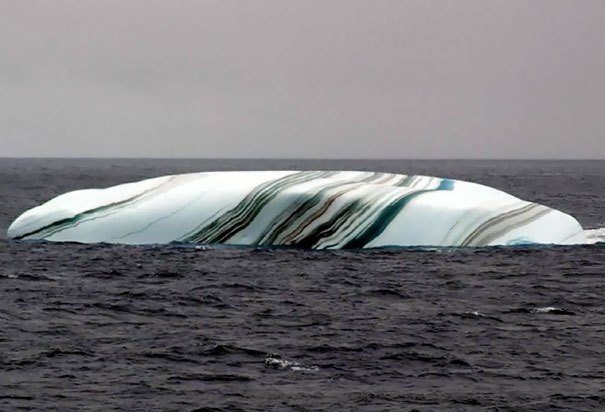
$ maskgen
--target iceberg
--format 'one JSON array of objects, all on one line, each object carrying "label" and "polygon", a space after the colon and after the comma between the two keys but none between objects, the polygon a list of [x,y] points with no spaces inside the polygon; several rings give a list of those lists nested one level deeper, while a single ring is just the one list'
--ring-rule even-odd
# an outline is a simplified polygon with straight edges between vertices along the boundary
[{"label": "iceberg", "polygon": [[460,246],[478,247],[500,245],[539,244],[579,244],[588,242],[584,232],[576,218],[541,204],[524,201],[502,191],[479,184],[444,178],[361,171],[221,171],[164,176],[102,189],[88,189],[69,192],[25,212],[12,223],[8,230],[8,237],[14,239],[93,243],[99,242],[129,244],[165,244],[173,242],[254,246],[287,246],[311,249],[351,249],[393,246]]}]

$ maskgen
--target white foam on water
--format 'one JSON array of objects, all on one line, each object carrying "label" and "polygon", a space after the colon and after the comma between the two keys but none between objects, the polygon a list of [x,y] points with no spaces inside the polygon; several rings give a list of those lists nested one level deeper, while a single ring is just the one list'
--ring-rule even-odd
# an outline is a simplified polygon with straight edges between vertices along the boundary
[{"label": "white foam on water", "polygon": [[303,366],[297,362],[271,357],[265,358],[265,365],[272,368],[279,369],[289,369],[293,371],[297,371],[314,372],[320,370],[316,365],[310,366]]},{"label": "white foam on water", "polygon": [[588,240],[587,244],[593,244],[603,242],[605,242],[605,227],[600,227],[602,228],[589,229],[585,229],[584,232]]},{"label": "white foam on water", "polygon": [[536,308],[532,309],[532,312],[535,313],[548,313],[557,311],[561,311],[562,309],[554,307],[538,307],[540,308]]}]

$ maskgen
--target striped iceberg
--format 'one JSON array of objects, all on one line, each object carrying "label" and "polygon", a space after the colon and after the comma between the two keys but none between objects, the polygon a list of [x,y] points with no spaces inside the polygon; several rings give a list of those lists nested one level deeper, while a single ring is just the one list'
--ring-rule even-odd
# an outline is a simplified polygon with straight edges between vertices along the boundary
[{"label": "striped iceberg", "polygon": [[581,226],[572,216],[539,204],[524,201],[504,192],[479,184],[443,178],[357,171],[241,171],[237,172],[211,172],[164,176],[102,189],[78,190],[61,195],[24,213],[15,220],[7,231],[10,239],[41,239],[51,241],[101,242],[131,244],[163,244],[173,242],[259,246],[289,246],[314,249],[366,248],[388,246],[481,246],[523,244],[568,244],[585,243],[587,239]]}]

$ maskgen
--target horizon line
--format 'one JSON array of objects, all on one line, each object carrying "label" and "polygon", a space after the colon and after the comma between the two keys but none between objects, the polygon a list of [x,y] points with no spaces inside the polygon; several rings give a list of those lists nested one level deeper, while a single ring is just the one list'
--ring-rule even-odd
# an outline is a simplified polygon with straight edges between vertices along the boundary
[{"label": "horizon line", "polygon": [[340,161],[356,160],[365,161],[371,160],[374,161],[382,160],[401,161],[433,161],[437,160],[450,161],[467,161],[471,160],[480,161],[605,161],[605,158],[588,158],[554,157],[520,158],[494,157],[475,158],[465,157],[411,157],[407,158],[389,157],[371,157],[367,158],[361,157],[180,157],[132,156],[0,156],[0,159],[27,160],[42,159],[57,160],[76,160],[80,159],[87,160],[292,160],[315,161],[323,161],[327,160]]}]

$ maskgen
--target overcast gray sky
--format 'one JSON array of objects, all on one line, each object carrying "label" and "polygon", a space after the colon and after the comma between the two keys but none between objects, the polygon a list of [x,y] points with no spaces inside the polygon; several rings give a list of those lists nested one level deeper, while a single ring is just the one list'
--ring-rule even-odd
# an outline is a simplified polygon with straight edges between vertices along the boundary
[{"label": "overcast gray sky", "polygon": [[0,156],[200,157],[525,158],[605,158],[605,0],[286,0],[201,0],[197,1],[141,0],[0,0]]}]

